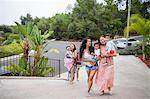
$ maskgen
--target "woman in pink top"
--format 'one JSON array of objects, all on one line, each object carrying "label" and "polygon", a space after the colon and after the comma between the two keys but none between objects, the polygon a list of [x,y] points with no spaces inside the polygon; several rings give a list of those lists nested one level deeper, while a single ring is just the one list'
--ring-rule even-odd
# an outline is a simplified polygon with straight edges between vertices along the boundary
[{"label": "woman in pink top", "polygon": [[100,37],[100,49],[101,53],[100,58],[100,65],[98,69],[98,71],[96,77],[96,83],[100,92],[101,92],[101,95],[105,93],[109,93],[111,94],[112,89],[113,85],[114,75],[114,69],[113,56],[117,55],[116,54],[116,52],[114,48],[112,52],[111,52],[107,50],[106,46],[106,42],[104,37]]}]

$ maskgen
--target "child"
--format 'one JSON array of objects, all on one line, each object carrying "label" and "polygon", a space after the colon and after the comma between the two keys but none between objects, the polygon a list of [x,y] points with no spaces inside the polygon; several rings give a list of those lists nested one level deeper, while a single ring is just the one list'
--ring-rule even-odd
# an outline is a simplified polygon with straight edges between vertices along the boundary
[{"label": "child", "polygon": [[80,53],[78,51],[77,56],[75,61],[76,69],[76,78],[78,82],[79,80],[79,70],[81,66],[81,64]]},{"label": "child", "polygon": [[97,65],[99,66],[99,61],[98,61],[100,54],[100,47],[98,42],[97,42],[95,43],[94,44],[94,55],[97,61]]},{"label": "child", "polygon": [[68,81],[70,77],[70,70],[72,67],[74,62],[73,55],[72,51],[71,50],[70,46],[67,46],[66,49],[67,50],[65,54],[64,62],[64,66],[67,68],[68,74]]}]

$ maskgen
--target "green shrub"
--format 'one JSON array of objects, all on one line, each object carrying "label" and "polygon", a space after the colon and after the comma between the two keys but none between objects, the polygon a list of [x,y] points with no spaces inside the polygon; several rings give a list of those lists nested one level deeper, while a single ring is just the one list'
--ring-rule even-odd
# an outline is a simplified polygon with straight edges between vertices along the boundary
[{"label": "green shrub", "polygon": [[4,41],[6,39],[4,37],[0,37],[0,41]]},{"label": "green shrub", "polygon": [[20,42],[19,35],[18,34],[6,33],[4,37],[7,39],[4,41],[3,41],[2,45],[8,45],[12,43],[19,43]]},{"label": "green shrub", "polygon": [[0,46],[0,58],[8,56],[15,55],[19,54],[23,52],[23,50],[20,44],[16,43],[13,43],[8,45],[2,46]]},{"label": "green shrub", "polygon": [[1,31],[0,29],[0,36],[4,35],[4,31]]},{"label": "green shrub", "polygon": [[7,40],[8,36],[12,34],[13,33],[5,33],[4,36]]},{"label": "green shrub", "polygon": [[12,43],[20,43],[20,40],[13,39],[12,40],[8,40],[2,41],[4,42],[0,45],[8,45]]},{"label": "green shrub", "polygon": [[145,50],[144,51],[146,58],[150,58],[150,44],[146,46],[145,45]]},{"label": "green shrub", "polygon": [[21,59],[20,57],[19,64],[17,65],[14,64],[10,66],[6,66],[5,69],[9,70],[9,72],[10,70],[12,75],[16,75],[18,74],[22,76],[47,76],[49,74],[54,72],[54,68],[48,65],[48,58],[42,57],[38,63],[37,65],[36,63],[36,69],[34,65],[34,70],[33,67],[31,71],[31,68],[29,68],[33,66],[30,66],[30,62],[29,64],[23,56]]},{"label": "green shrub", "polygon": [[2,44],[5,39],[6,38],[0,37],[0,46]]},{"label": "green shrub", "polygon": [[[119,51],[119,55],[137,55],[142,54],[142,44],[138,44],[136,45],[127,47],[127,48],[119,50],[118,53]],[[150,58],[150,45],[149,43],[146,47],[145,45],[145,50],[144,51],[146,58]]]},{"label": "green shrub", "polygon": [[142,45],[141,44],[137,44],[135,45],[126,47],[125,49],[121,49],[117,52],[119,52],[119,55],[137,55],[142,54]]},{"label": "green shrub", "polygon": [[17,34],[9,34],[7,38],[8,39],[19,39],[19,35]]}]

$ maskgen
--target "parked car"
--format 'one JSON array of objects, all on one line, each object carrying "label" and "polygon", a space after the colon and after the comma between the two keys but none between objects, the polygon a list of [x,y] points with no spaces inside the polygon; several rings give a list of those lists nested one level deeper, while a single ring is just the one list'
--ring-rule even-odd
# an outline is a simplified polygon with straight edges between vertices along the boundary
[{"label": "parked car", "polygon": [[116,45],[118,49],[122,49],[126,47],[127,45],[127,41],[128,43],[128,46],[131,46],[140,42],[140,41],[133,38],[128,38],[128,42],[127,39],[125,38],[120,38],[122,39],[118,39],[116,42]]}]

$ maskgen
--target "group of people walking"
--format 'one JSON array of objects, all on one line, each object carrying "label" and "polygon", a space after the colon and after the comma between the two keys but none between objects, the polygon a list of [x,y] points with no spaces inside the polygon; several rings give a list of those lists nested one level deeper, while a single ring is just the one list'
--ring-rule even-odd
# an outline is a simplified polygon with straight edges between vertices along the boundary
[{"label": "group of people walking", "polygon": [[72,45],[66,47],[67,51],[65,55],[64,64],[68,71],[68,75],[69,73],[71,78],[70,81],[72,85],[73,82],[76,69],[77,71],[77,81],[78,79],[78,71],[79,69],[77,68],[79,63],[78,61],[81,60],[81,65],[81,66],[85,66],[88,78],[87,83],[88,81],[88,88],[87,92],[89,97],[91,93],[91,88],[93,84],[93,80],[95,76],[95,81],[99,91],[100,95],[102,95],[105,93],[107,93],[112,94],[112,90],[114,77],[114,66],[113,57],[116,56],[116,50],[115,45],[111,40],[111,35],[109,34],[106,35],[100,36],[100,37],[98,41],[94,43],[94,47],[92,46],[92,42],[90,38],[87,38],[83,40],[81,44],[79,53],[78,53],[74,44],[70,44]]}]

